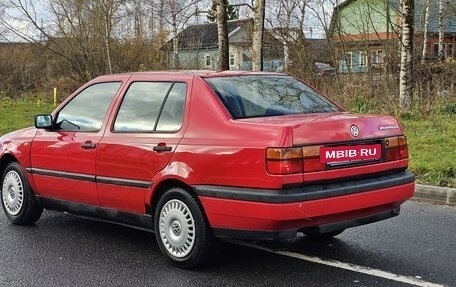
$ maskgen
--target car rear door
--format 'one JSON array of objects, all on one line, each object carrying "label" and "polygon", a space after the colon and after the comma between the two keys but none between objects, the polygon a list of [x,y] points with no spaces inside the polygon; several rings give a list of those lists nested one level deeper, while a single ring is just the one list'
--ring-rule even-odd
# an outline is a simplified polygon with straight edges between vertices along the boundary
[{"label": "car rear door", "polygon": [[152,178],[166,167],[184,133],[183,123],[186,97],[191,85],[191,76],[176,81],[170,80],[170,76],[135,75],[131,78],[126,92],[104,136],[100,142],[96,159],[97,187],[102,206],[118,210],[140,213],[145,213],[146,207],[153,183]]},{"label": "car rear door", "polygon": [[65,103],[61,109],[55,114],[55,128],[51,130],[38,130],[31,147],[31,170],[36,190],[42,197],[60,199],[68,201],[96,205],[100,205],[95,182],[95,158],[99,141],[102,137],[106,123],[107,114],[115,96],[121,85],[120,80],[105,82],[95,83],[86,87]]}]

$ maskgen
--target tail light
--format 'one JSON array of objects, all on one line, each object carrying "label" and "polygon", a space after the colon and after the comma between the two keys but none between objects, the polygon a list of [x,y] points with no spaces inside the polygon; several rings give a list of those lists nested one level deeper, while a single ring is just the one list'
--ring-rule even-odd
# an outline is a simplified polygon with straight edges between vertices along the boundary
[{"label": "tail light", "polygon": [[399,137],[394,137],[386,138],[385,141],[385,153],[386,155],[385,160],[388,161],[392,161],[404,159],[408,158],[408,148],[406,138],[405,136],[397,136]]},{"label": "tail light", "polygon": [[286,174],[303,173],[303,157],[301,148],[268,148],[266,151],[266,166],[268,173],[273,174]]},{"label": "tail light", "polygon": [[306,147],[284,148],[268,148],[266,152],[266,165],[268,173],[273,174],[288,174],[309,172],[325,170],[325,164],[320,163],[319,152],[320,146],[304,146]]},{"label": "tail light", "polygon": [[320,151],[321,145],[316,145],[318,146],[306,146],[302,147],[303,152],[303,156],[304,172],[308,172],[321,171],[326,169],[326,164],[320,162]]}]

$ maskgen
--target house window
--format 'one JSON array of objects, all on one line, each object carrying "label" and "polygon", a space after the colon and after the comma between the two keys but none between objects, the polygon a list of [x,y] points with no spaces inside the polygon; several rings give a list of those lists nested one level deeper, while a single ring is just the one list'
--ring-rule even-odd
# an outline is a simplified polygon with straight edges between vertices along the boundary
[{"label": "house window", "polygon": [[366,67],[367,65],[368,60],[367,57],[367,53],[362,51],[360,51],[359,54],[359,66],[362,67]]},{"label": "house window", "polygon": [[[443,51],[445,58],[452,59],[454,56],[454,43],[444,43]],[[436,43],[434,45],[434,56],[438,56],[439,54],[439,45],[440,44]]]},{"label": "house window", "polygon": [[230,66],[234,66],[235,64],[235,58],[233,54],[232,54],[229,56],[229,60]]},{"label": "house window", "polygon": [[346,63],[347,69],[348,67],[352,68],[352,63],[354,62],[353,59],[353,53],[351,52],[347,52],[346,55],[345,61],[348,61],[348,63]]},{"label": "house window", "polygon": [[205,66],[207,67],[211,67],[211,57],[210,55],[206,55],[205,58]]},{"label": "house window", "polygon": [[377,50],[372,52],[372,64],[375,65],[382,65],[383,63],[383,51],[381,50]]},{"label": "house window", "polygon": [[454,55],[454,44],[452,43],[446,43],[445,46],[445,57],[449,59],[452,59]]},{"label": "house window", "polygon": [[438,56],[439,50],[439,45],[440,44],[436,43],[434,45],[433,55],[436,56]]}]

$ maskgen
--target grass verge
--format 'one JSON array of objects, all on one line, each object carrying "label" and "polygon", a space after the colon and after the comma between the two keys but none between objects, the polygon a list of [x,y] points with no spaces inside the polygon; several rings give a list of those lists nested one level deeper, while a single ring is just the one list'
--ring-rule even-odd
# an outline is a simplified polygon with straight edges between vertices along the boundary
[{"label": "grass verge", "polygon": [[8,132],[29,126],[33,126],[34,122],[35,115],[45,113],[50,113],[53,109],[53,104],[46,102],[41,101],[38,105],[38,101],[29,99],[20,99],[0,98],[0,135],[4,134]]},{"label": "grass verge", "polygon": [[456,187],[456,153],[455,149],[456,145],[456,116],[452,115],[432,115],[421,118],[405,118],[401,119],[401,123],[403,124],[408,141],[410,161],[410,170],[416,174],[418,183],[449,187]]}]

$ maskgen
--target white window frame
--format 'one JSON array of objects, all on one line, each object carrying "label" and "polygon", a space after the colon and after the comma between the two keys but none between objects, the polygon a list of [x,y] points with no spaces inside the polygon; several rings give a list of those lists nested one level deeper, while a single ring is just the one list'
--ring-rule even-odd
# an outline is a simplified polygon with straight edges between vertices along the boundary
[{"label": "white window frame", "polygon": [[229,57],[229,62],[230,66],[234,66],[235,64],[235,58],[234,54],[230,54]]},{"label": "white window frame", "polygon": [[205,55],[205,66],[207,67],[211,67],[212,65],[212,57],[209,55]]},{"label": "white window frame", "polygon": [[349,51],[350,52],[346,52],[346,59],[343,60],[347,60],[348,58],[349,63],[346,63],[346,66],[347,68],[350,67],[350,69],[353,68],[353,52]]},{"label": "white window frame", "polygon": [[374,50],[372,54],[372,64],[375,65],[382,65],[383,63],[383,50]]},{"label": "white window frame", "polygon": [[368,63],[367,53],[364,51],[359,51],[359,67],[367,67]]}]

